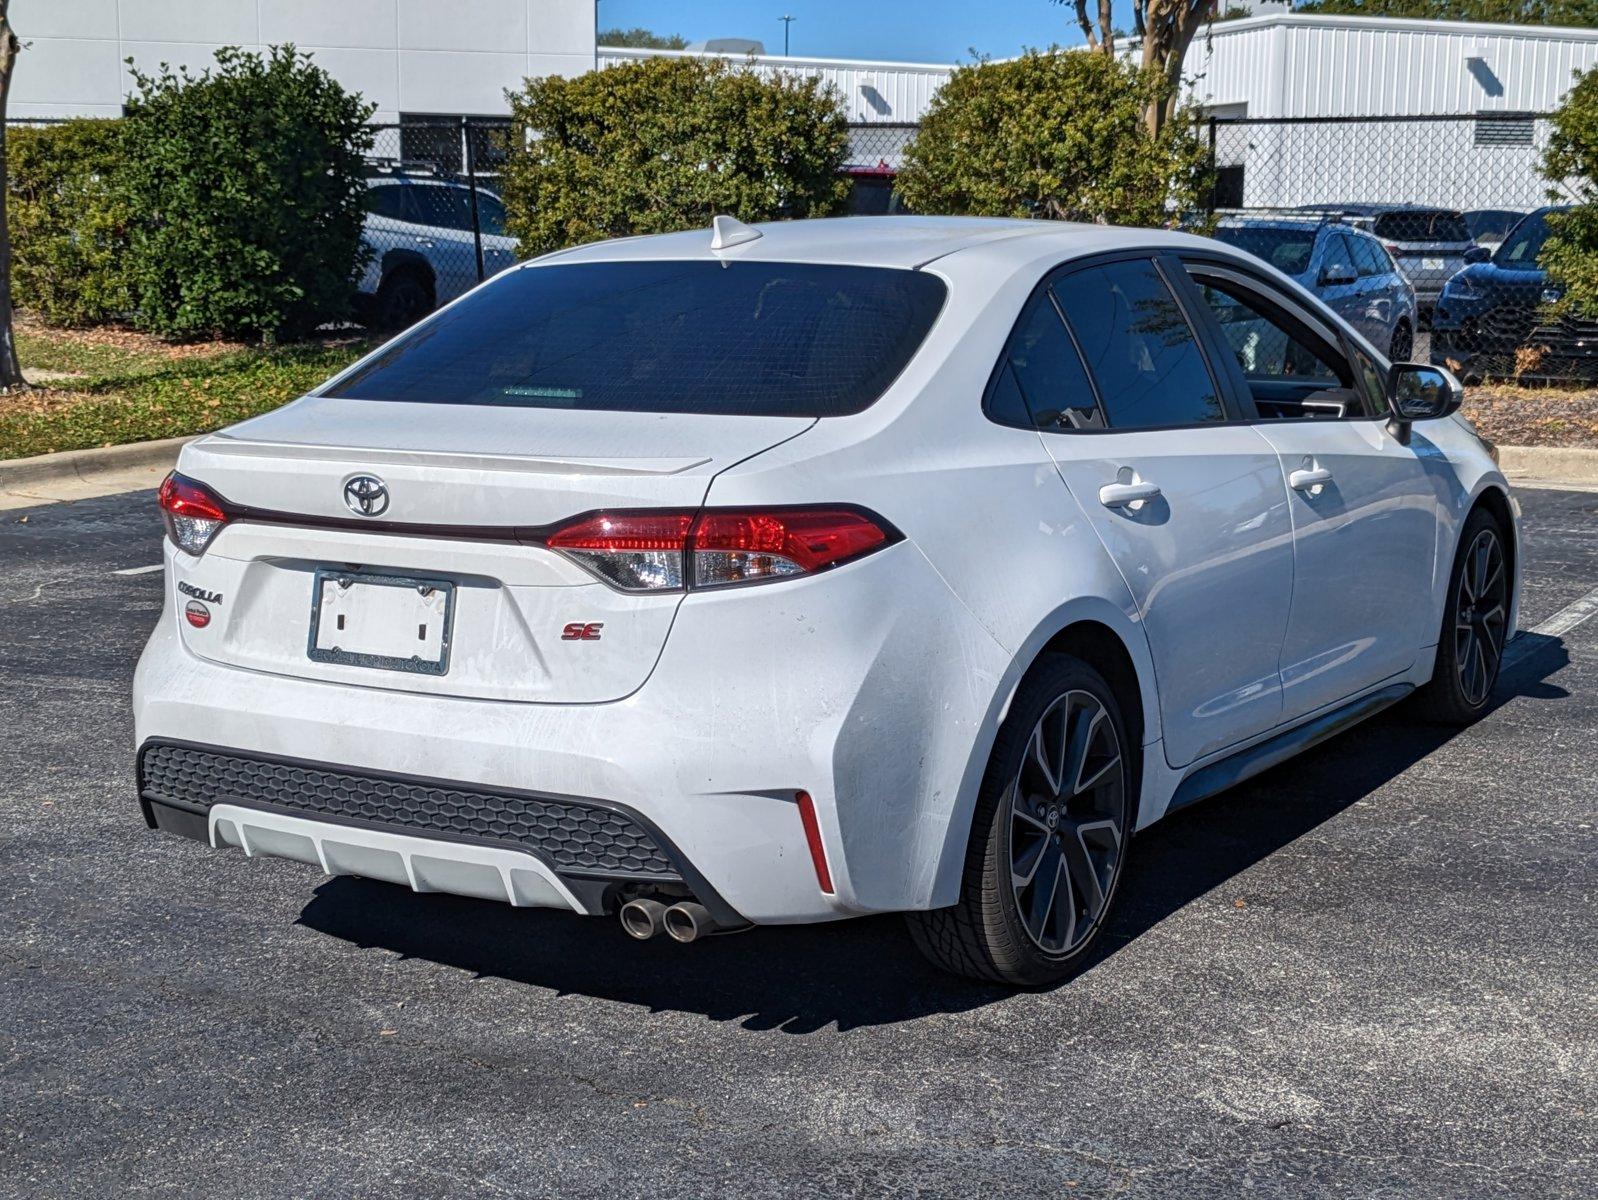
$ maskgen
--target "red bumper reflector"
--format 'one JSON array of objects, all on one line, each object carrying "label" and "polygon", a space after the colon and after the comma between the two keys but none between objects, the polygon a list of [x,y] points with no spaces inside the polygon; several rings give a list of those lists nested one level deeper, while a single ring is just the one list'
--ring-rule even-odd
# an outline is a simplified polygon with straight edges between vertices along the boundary
[{"label": "red bumper reflector", "polygon": [[800,815],[820,889],[824,894],[835,894],[813,801],[809,793],[801,791],[796,794]]}]

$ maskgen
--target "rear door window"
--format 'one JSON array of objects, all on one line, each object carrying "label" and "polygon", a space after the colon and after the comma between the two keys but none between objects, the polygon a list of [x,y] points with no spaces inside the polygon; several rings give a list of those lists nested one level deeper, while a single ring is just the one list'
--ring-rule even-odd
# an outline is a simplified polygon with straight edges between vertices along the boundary
[{"label": "rear door window", "polygon": [[1320,277],[1322,282],[1330,284],[1338,282],[1347,282],[1357,277],[1357,273],[1348,239],[1341,231],[1333,230],[1326,234]]},{"label": "rear door window", "polygon": [[1151,260],[1133,260],[1073,272],[1053,289],[1095,381],[1111,428],[1128,429],[1192,425],[1223,421],[1227,416],[1219,390],[1178,301]]},{"label": "rear door window", "polygon": [[1366,237],[1360,236],[1349,237],[1345,236],[1352,250],[1354,262],[1361,277],[1374,277],[1388,274],[1391,268],[1379,244]]},{"label": "rear door window", "polygon": [[998,382],[994,400],[1007,402],[1012,392],[1023,401],[1029,423],[1043,429],[1060,430],[1103,427],[1104,423],[1092,386],[1071,338],[1049,294],[1044,292],[1031,303],[1013,332],[1007,354],[1007,369]]},{"label": "rear door window", "polygon": [[837,265],[672,260],[561,264],[511,270],[403,335],[328,391],[329,395],[372,400],[616,411],[821,417],[862,411],[886,390],[921,345],[943,305],[947,287],[934,275],[914,270]]},{"label": "rear door window", "polygon": [[424,224],[451,230],[470,231],[472,227],[469,196],[464,189],[434,184],[416,184],[409,187],[413,205],[418,214],[415,219]]}]

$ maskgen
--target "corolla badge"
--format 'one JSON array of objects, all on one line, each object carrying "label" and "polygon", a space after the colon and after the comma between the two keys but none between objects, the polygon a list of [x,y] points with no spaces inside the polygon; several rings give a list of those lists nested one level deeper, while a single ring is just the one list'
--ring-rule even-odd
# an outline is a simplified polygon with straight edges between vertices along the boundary
[{"label": "corolla badge", "polygon": [[363,516],[374,517],[382,514],[389,506],[389,494],[386,485],[376,476],[363,474],[351,477],[344,485],[343,494],[345,503],[351,511]]}]

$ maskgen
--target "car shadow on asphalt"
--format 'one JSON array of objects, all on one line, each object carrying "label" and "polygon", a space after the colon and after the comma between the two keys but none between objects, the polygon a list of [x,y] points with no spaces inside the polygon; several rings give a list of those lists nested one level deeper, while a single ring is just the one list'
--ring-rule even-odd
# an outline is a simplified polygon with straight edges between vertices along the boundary
[{"label": "car shadow on asphalt", "polygon": [[[898,916],[872,917],[826,925],[758,928],[681,947],[662,937],[640,944],[627,936],[616,922],[434,894],[420,895],[389,884],[340,876],[324,883],[301,913],[300,924],[333,937],[489,977],[664,1011],[690,1012],[752,1030],[807,1034],[833,1024],[841,1031],[981,1008],[1014,994],[1011,989],[963,981],[938,972],[919,958]],[[1355,804],[1450,740],[1459,731],[1420,722],[1402,705],[1237,788],[1164,820],[1137,837],[1118,908],[1093,956],[1076,974],[1089,972],[1165,918]],[[1495,690],[1494,709],[1515,698],[1560,699],[1568,694],[1544,680],[1569,660],[1558,638],[1526,644]]]}]

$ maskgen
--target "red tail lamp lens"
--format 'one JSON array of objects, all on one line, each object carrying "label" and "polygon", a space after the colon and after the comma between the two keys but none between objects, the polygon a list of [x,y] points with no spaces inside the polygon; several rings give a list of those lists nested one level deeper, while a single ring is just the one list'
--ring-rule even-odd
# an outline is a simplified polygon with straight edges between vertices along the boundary
[{"label": "red tail lamp lens", "polygon": [[166,477],[158,491],[158,502],[163,514],[170,538],[179,548],[193,555],[200,555],[229,518],[221,501],[196,481],[173,472]]},{"label": "red tail lamp lens", "polygon": [[868,552],[898,536],[890,528],[861,511],[842,507],[732,511],[646,511],[602,513],[585,516],[545,537],[545,544],[568,555],[608,582],[629,591],[705,588],[777,579],[815,572]]}]

